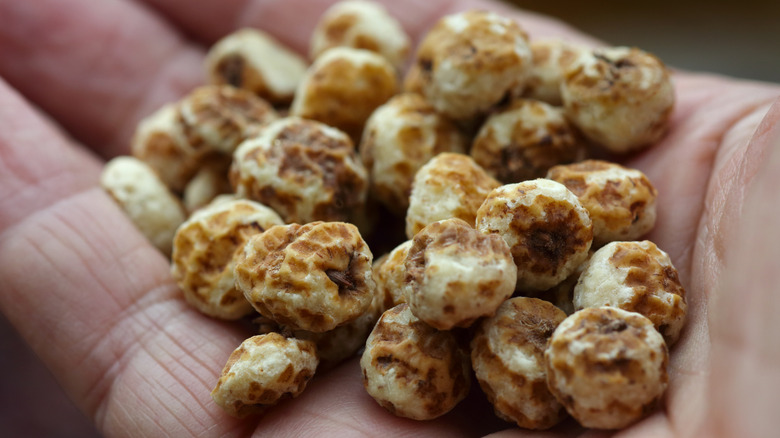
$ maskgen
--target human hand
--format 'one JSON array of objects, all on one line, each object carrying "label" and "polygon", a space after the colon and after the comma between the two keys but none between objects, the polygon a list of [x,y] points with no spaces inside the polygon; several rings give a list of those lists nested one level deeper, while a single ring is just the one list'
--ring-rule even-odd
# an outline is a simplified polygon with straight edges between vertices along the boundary
[{"label": "human hand", "polygon": [[[520,436],[574,436],[584,432],[571,422],[546,434],[521,431],[495,418],[478,389],[450,414],[434,421],[416,422],[391,416],[363,391],[356,359],[314,380],[300,398],[284,403],[260,419],[236,420],[225,415],[208,396],[228,355],[248,334],[235,326],[205,317],[187,306],[170,278],[168,261],[145,241],[97,184],[103,159],[128,152],[128,140],[138,120],[164,103],[178,98],[202,81],[203,48],[232,29],[249,24],[265,29],[303,53],[313,25],[330,1],[204,1],[195,6],[186,0],[35,1],[0,0],[0,104],[0,309],[58,378],[66,391],[106,436],[346,435],[479,435],[505,429],[501,434]],[[772,261],[780,259],[780,231],[773,227],[780,212],[780,196],[775,189],[780,173],[780,87],[679,72],[674,77],[678,100],[669,133],[660,144],[627,160],[625,164],[643,170],[659,189],[658,222],[649,238],[670,254],[687,288],[689,323],[672,352],[669,389],[662,409],[622,433],[631,436],[769,436],[780,382],[776,366],[780,351],[770,337],[780,326],[772,312],[780,309],[773,292]],[[557,36],[588,44],[599,44],[558,22],[482,0],[384,2],[417,39],[442,14],[473,7],[490,8],[517,18],[533,37]]]}]

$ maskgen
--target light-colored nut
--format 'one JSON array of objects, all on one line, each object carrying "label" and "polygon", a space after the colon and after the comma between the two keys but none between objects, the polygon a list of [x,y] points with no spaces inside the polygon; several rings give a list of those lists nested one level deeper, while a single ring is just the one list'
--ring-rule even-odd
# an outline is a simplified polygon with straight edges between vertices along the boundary
[{"label": "light-colored nut", "polygon": [[544,354],[548,340],[557,326],[566,318],[565,313],[550,303],[535,298],[517,297],[506,301],[499,307],[494,316],[486,319],[480,325],[471,342],[471,354],[472,366],[481,387],[494,407],[496,414],[502,419],[515,422],[520,427],[531,429],[548,429],[563,419],[565,412],[563,407],[548,390]]},{"label": "light-colored nut", "polygon": [[434,329],[414,316],[405,303],[384,312],[369,336],[360,363],[363,375],[363,384],[369,394],[383,407],[395,415],[418,420],[426,420],[438,417],[448,412],[467,395],[470,387],[470,366],[467,354],[462,351],[452,333]]},{"label": "light-colored nut", "polygon": [[382,56],[370,51],[345,47],[337,47],[328,50],[317,58],[306,74],[297,91],[290,111],[292,115],[319,121],[344,131],[357,143],[360,138],[365,123],[374,110],[396,94],[398,87],[397,73],[392,65]]},{"label": "light-colored nut", "polygon": [[483,11],[469,11],[444,16],[424,38],[417,51],[416,63],[420,70],[420,79],[424,95],[439,112],[456,119],[468,119],[485,112],[500,101],[515,88],[522,88],[530,69],[531,55],[527,36],[517,23],[493,12]]},{"label": "light-colored nut", "polygon": [[649,319],[663,336],[669,346],[675,343],[685,322],[687,307],[684,289],[679,279],[678,274],[668,255],[650,241],[639,242],[613,242],[597,250],[585,266],[582,274],[574,290],[573,301],[575,310],[591,307],[611,306],[642,314]]},{"label": "light-colored nut", "polygon": [[184,205],[187,211],[191,213],[200,208],[208,204],[219,195],[227,194],[233,191],[228,179],[228,172],[231,162],[228,157],[220,155],[213,155],[211,160],[204,162],[202,166],[187,184],[182,195]]},{"label": "light-colored nut", "polygon": [[410,46],[409,38],[398,21],[390,15],[382,5],[378,3],[360,0],[352,0],[337,2],[322,15],[313,32],[310,47],[310,55],[313,60],[330,48],[337,47],[349,47],[373,51],[383,56],[398,70],[402,69],[409,54]]},{"label": "light-colored nut", "polygon": [[635,48],[616,47],[596,50],[589,56],[581,56],[567,73],[561,89],[566,115],[588,138],[612,152],[625,153],[645,147],[657,141],[665,134],[675,98],[673,85],[664,64],[654,56]]},{"label": "light-colored nut", "polygon": [[385,310],[402,303],[406,302],[403,294],[403,290],[406,283],[406,272],[405,261],[409,250],[413,244],[413,240],[407,240],[393,249],[387,254],[375,260],[372,270],[377,289],[377,294],[384,299],[383,305]]},{"label": "light-colored nut", "polygon": [[622,240],[636,240],[650,231],[655,226],[657,190],[641,171],[624,167],[615,163],[597,160],[587,160],[579,163],[557,166],[550,169],[546,177],[563,184],[577,196],[582,204],[588,211],[593,222],[594,234],[594,246],[600,246],[611,241]]},{"label": "light-colored nut", "polygon": [[303,391],[316,370],[318,362],[313,342],[284,337],[276,332],[249,338],[232,352],[211,395],[214,402],[225,410],[230,415],[241,418],[254,414],[262,413],[270,406],[277,404],[282,399],[296,397]]},{"label": "light-colored nut", "polygon": [[529,42],[532,55],[532,65],[523,95],[531,99],[540,100],[555,106],[562,106],[562,101],[560,88],[566,73],[571,66],[575,64],[579,57],[586,53],[587,49],[558,39],[540,39]]},{"label": "light-colored nut", "polygon": [[291,328],[317,332],[327,331],[356,319],[368,309],[376,292],[371,270],[373,256],[354,225],[338,222],[314,222],[306,225],[295,224],[273,227],[250,239],[238,256],[235,267],[236,285],[260,314]]},{"label": "light-colored nut", "polygon": [[151,167],[136,158],[124,156],[115,158],[108,162],[103,169],[100,181],[102,188],[112,197],[142,234],[166,256],[170,256],[173,238],[177,228],[186,218],[181,203],[170,191]]},{"label": "light-colored nut", "polygon": [[668,351],[661,335],[654,329],[651,321],[639,314],[615,308],[602,307],[585,309],[571,315],[560,324],[551,337],[545,355],[548,385],[550,390],[576,420],[585,427],[604,429],[618,429],[629,425],[652,410],[665,391],[668,381],[667,369]]},{"label": "light-colored nut", "polygon": [[200,86],[180,101],[179,109],[183,128],[189,143],[196,149],[208,150],[230,155],[241,142],[257,133],[260,127],[276,119],[276,112],[267,102],[248,91],[226,85],[220,86]]},{"label": "light-colored nut", "polygon": [[483,233],[493,233],[501,235],[509,246],[518,269],[517,290],[531,292],[552,288],[570,275],[587,257],[592,241],[592,223],[588,214],[573,193],[560,183],[544,179],[538,179],[502,186],[491,192],[477,213],[476,228]]},{"label": "light-colored nut", "polygon": [[468,327],[478,318],[492,315],[501,303],[513,294],[517,277],[517,270],[506,242],[498,235],[480,233],[461,219],[453,218],[432,223],[416,234],[405,261],[406,274],[404,290],[404,297],[414,315],[433,327],[443,331],[455,327]]},{"label": "light-colored nut", "polygon": [[500,183],[491,177],[467,155],[451,153],[441,153],[430,160],[415,174],[406,217],[406,235],[410,239],[426,226],[441,219],[460,218],[473,226],[475,222],[477,211],[491,190],[499,187]]},{"label": "light-colored nut", "polygon": [[549,168],[555,165],[574,162],[583,159],[586,151],[583,143],[579,141],[574,130],[564,117],[562,110],[540,101],[525,99],[517,99],[500,111],[493,114],[485,121],[474,140],[470,153],[476,163],[483,167],[490,175],[505,184],[544,177]]},{"label": "light-colored nut", "polygon": [[271,207],[279,213],[286,222],[305,223],[318,220],[329,221],[348,221],[363,209],[368,191],[368,177],[365,169],[357,156],[352,142],[343,132],[320,123],[295,117],[291,117],[272,122],[263,129],[259,135],[244,142],[235,151],[233,164],[230,171],[231,184],[238,195],[253,199]]},{"label": "light-colored nut", "polygon": [[198,170],[202,159],[209,151],[204,149],[197,149],[189,143],[183,129],[177,104],[167,104],[142,120],[138,125],[131,142],[131,154],[151,167],[159,176],[166,186],[175,192],[183,191],[187,183]]},{"label": "light-colored nut", "polygon": [[289,104],[292,100],[296,89],[303,77],[307,68],[307,64],[304,59],[265,33],[255,29],[247,28],[239,30],[224,37],[211,47],[206,58],[206,70],[211,84],[228,85],[248,90],[276,105]]},{"label": "light-colored nut", "polygon": [[367,121],[359,149],[361,158],[370,175],[371,189],[376,198],[396,214],[403,215],[408,207],[412,183],[415,174],[428,160],[442,152],[466,153],[467,141],[454,124],[442,116],[436,113],[432,106],[420,95],[407,93],[396,96],[378,108]]},{"label": "light-colored nut", "polygon": [[222,319],[233,320],[251,313],[253,309],[241,291],[236,289],[233,271],[236,253],[242,250],[244,245],[250,236],[260,233],[273,226],[283,224],[281,218],[271,209],[258,203],[247,200],[235,200],[222,202],[207,206],[197,211],[176,230],[172,260],[171,274],[182,291],[187,302],[206,315]]}]

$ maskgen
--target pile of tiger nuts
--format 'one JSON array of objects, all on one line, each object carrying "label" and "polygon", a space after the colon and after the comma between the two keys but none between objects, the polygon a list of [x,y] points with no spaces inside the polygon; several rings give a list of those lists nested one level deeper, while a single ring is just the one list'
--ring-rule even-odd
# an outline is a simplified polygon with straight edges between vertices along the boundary
[{"label": "pile of tiger nuts", "polygon": [[141,121],[132,142],[132,157],[118,157],[106,165],[101,183],[143,234],[171,259],[171,272],[186,301],[208,317],[255,322],[258,331],[232,352],[212,393],[213,401],[237,418],[267,410],[281,400],[298,396],[317,372],[360,354],[361,378],[368,394],[392,414],[419,420],[434,419],[450,410],[469,394],[473,374],[499,417],[528,429],[550,429],[569,415],[586,428],[623,429],[655,410],[668,384],[669,347],[679,338],[686,316],[685,291],[668,255],[644,237],[655,225],[657,190],[641,171],[591,157],[627,153],[651,146],[664,135],[674,103],[674,91],[665,65],[640,49],[621,47],[592,49],[556,40],[531,41],[517,22],[488,11],[469,11],[442,17],[420,43],[404,77],[411,43],[400,24],[375,2],[350,0],[333,5],[318,22],[311,40],[311,64],[259,30],[243,29],[221,39],[210,51],[205,65],[210,82]]}]

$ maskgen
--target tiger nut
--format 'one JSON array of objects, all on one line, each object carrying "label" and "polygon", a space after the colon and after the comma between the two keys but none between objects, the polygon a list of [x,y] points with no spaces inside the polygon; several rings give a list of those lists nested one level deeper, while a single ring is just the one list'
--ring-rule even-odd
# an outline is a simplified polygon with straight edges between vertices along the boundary
[{"label": "tiger nut", "polygon": [[269,35],[256,29],[246,28],[236,31],[224,37],[211,47],[206,58],[206,69],[210,83],[218,85],[228,85],[247,90],[276,105],[288,105],[292,100],[296,89],[305,74],[307,67],[306,61],[297,54],[283,46]]},{"label": "tiger nut", "polygon": [[447,331],[439,331],[426,324],[413,315],[406,304],[401,304],[384,312],[369,336],[360,363],[363,375],[363,384],[369,394],[383,407],[395,415],[418,420],[426,420],[438,417],[448,412],[467,395],[470,387],[470,366],[467,354],[462,351],[452,333]]},{"label": "tiger nut", "polygon": [[483,124],[473,142],[470,154],[477,164],[483,167],[488,174],[505,184],[543,177],[551,166],[582,160],[585,154],[584,144],[579,141],[573,127],[566,121],[562,110],[540,101],[525,99],[517,99],[504,108],[490,116]]},{"label": "tiger nut", "polygon": [[173,240],[173,251],[171,273],[184,295],[186,301],[206,315],[227,320],[235,320],[252,312],[252,307],[235,285],[234,274],[235,257],[236,253],[243,250],[243,246],[250,236],[260,233],[273,226],[283,224],[281,218],[270,208],[250,200],[230,200],[209,205],[193,213],[191,217],[179,227]]},{"label": "tiger nut", "polygon": [[404,297],[403,290],[406,283],[406,272],[405,261],[410,248],[412,247],[413,241],[407,240],[396,247],[386,254],[374,261],[372,270],[377,289],[377,295],[383,297],[384,303],[384,309],[388,309],[404,302],[406,302]]},{"label": "tiger nut", "polygon": [[566,74],[561,90],[566,115],[581,131],[586,137],[612,152],[625,153],[645,147],[658,141],[667,131],[668,122],[674,103],[674,89],[669,75],[663,63],[654,56],[635,48],[615,47],[594,50],[589,56],[581,56]]},{"label": "tiger nut", "polygon": [[403,215],[408,207],[412,183],[415,174],[428,160],[442,152],[466,153],[466,140],[454,124],[434,111],[433,107],[421,96],[414,94],[402,94],[394,97],[374,111],[366,123],[359,149],[360,155],[366,168],[369,172],[372,192],[376,198],[396,214]]},{"label": "tiger nut", "polygon": [[548,302],[533,298],[517,297],[505,301],[492,317],[485,319],[480,325],[471,342],[471,354],[472,366],[481,387],[494,407],[496,414],[504,420],[514,422],[521,427],[531,429],[547,429],[558,423],[565,415],[564,408],[550,392],[547,386],[544,352],[548,341],[554,330],[567,317],[562,311]]},{"label": "tiger nut", "polygon": [[363,209],[368,191],[367,172],[358,158],[351,141],[343,132],[320,123],[295,117],[276,120],[263,128],[259,135],[244,142],[236,149],[230,173],[230,182],[237,194],[260,202],[276,210],[286,222],[306,223],[319,220],[326,221],[349,221]]},{"label": "tiger nut", "polygon": [[653,410],[667,387],[668,350],[661,335],[654,329],[651,321],[639,314],[615,308],[603,307],[584,309],[566,318],[557,328],[550,339],[545,355],[548,385],[551,392],[574,418],[585,427],[604,429],[618,429],[627,426]]},{"label": "tiger nut", "polygon": [[297,397],[304,389],[315,372],[318,363],[313,342],[284,337],[276,332],[254,336],[243,341],[239,347],[232,352],[211,395],[215,403],[232,416],[242,418],[249,415],[261,413],[266,409],[284,399]]},{"label": "tiger nut", "polygon": [[236,285],[256,310],[262,315],[291,328],[317,332],[327,331],[356,319],[369,308],[375,293],[375,285],[372,277],[371,266],[373,257],[371,252],[354,225],[338,222],[314,222],[304,225],[293,224],[271,227],[263,233],[252,237],[237,256],[235,267]]},{"label": "tiger nut", "polygon": [[453,218],[432,223],[416,234],[405,261],[406,281],[404,296],[412,313],[426,323],[440,330],[448,330],[454,327],[468,327],[478,318],[492,315],[501,303],[512,295],[517,277],[517,270],[506,242],[498,235],[480,233],[461,219]]},{"label": "tiger nut", "polygon": [[442,153],[434,157],[421,167],[415,175],[406,216],[406,235],[410,239],[426,226],[441,219],[458,218],[474,225],[477,211],[491,190],[501,185],[491,177],[467,155],[452,153]]},{"label": "tiger nut", "polygon": [[612,242],[596,251],[586,265],[574,290],[573,301],[576,310],[591,307],[611,306],[642,314],[649,319],[663,336],[669,346],[673,345],[677,340],[685,321],[687,308],[684,289],[668,255],[650,241],[639,242]]},{"label": "tiger nut", "polygon": [[491,192],[477,212],[476,228],[483,233],[500,234],[509,246],[517,268],[517,290],[529,292],[541,291],[555,286],[571,274],[587,257],[592,241],[592,223],[588,213],[582,206],[576,196],[560,183],[544,179],[538,179],[501,186]]},{"label": "tiger nut", "polygon": [[585,48],[557,39],[540,39],[529,42],[532,55],[532,65],[529,76],[526,82],[523,96],[528,98],[542,101],[555,106],[562,106],[562,101],[560,88],[566,73],[571,66],[575,64],[579,57],[587,53]]}]

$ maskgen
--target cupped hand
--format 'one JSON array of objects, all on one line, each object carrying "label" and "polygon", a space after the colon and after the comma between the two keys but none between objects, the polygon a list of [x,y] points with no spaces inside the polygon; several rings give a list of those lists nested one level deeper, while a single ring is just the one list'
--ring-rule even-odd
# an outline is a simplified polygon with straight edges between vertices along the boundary
[{"label": "cupped hand", "polygon": [[[363,391],[356,359],[314,379],[298,399],[285,402],[260,419],[234,420],[211,401],[209,394],[230,351],[249,335],[237,327],[201,315],[186,305],[170,278],[168,261],[149,245],[97,184],[103,159],[128,152],[128,142],[137,120],[203,82],[203,49],[234,28],[251,25],[264,29],[304,54],[312,27],[329,2],[296,0],[182,0],[34,1],[0,0],[0,185],[0,308],[80,407],[106,436],[350,436],[474,436],[492,433],[520,436],[566,436],[589,435],[571,421],[545,434],[522,431],[495,418],[478,389],[452,413],[434,421],[416,422],[391,416]],[[678,100],[668,135],[660,144],[626,160],[625,164],[642,169],[659,189],[658,224],[649,238],[670,254],[688,291],[689,321],[672,353],[669,390],[661,410],[618,434],[627,436],[768,436],[780,423],[775,412],[780,391],[780,344],[771,338],[780,328],[780,295],[773,294],[775,265],[780,256],[780,190],[780,86],[678,72],[674,76]],[[555,36],[588,44],[599,43],[554,20],[480,0],[384,1],[416,39],[442,14],[475,7],[495,10],[518,19],[534,38]]]}]

